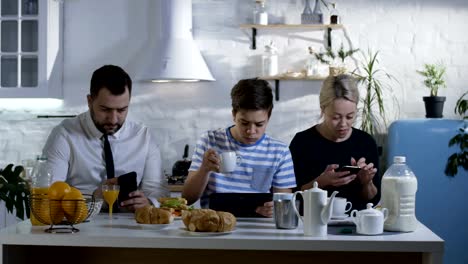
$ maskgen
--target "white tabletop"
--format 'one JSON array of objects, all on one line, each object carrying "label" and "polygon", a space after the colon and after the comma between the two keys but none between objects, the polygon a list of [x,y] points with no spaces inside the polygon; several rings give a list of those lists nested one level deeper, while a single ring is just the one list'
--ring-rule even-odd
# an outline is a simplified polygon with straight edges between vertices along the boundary
[{"label": "white tabletop", "polygon": [[[232,233],[216,236],[199,236],[185,230],[182,220],[175,220],[171,226],[162,230],[150,230],[141,228],[130,214],[116,214],[111,224],[106,214],[101,214],[89,222],[75,225],[81,231],[71,234],[51,234],[43,231],[49,226],[32,227],[29,220],[8,227],[0,231],[0,243],[6,245],[35,245],[68,246],[109,247],[144,248],[213,249],[285,250],[344,251],[388,251],[411,252],[443,252],[443,240],[421,223],[415,232],[405,233],[389,232],[376,236],[356,235],[354,226],[328,226],[328,236],[323,238],[305,237],[303,233],[301,224],[295,230],[284,230],[276,229],[272,219],[262,218],[239,218],[236,228]],[[339,232],[344,228],[349,228],[353,230],[353,234],[343,234]]]}]

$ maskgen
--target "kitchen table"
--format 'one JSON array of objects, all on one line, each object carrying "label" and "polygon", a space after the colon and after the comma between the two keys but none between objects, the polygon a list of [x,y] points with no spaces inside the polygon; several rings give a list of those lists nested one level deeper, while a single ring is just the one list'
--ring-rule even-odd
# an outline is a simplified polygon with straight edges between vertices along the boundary
[{"label": "kitchen table", "polygon": [[[232,233],[215,236],[199,236],[185,230],[181,220],[175,220],[171,226],[162,230],[153,230],[143,229],[138,225],[130,214],[116,214],[111,224],[106,214],[100,214],[93,220],[75,226],[81,231],[76,233],[64,234],[52,234],[44,232],[47,227],[32,227],[28,219],[0,230],[1,251],[3,263],[100,263],[205,263],[210,262],[223,263],[310,263],[377,263],[442,263],[444,241],[421,223],[416,231],[408,233],[389,232],[376,236],[356,235],[354,226],[328,226],[328,237],[322,238],[307,237],[303,235],[301,223],[295,230],[277,230],[271,218],[239,218],[236,228]],[[342,234],[343,228],[353,229],[351,234]]]}]

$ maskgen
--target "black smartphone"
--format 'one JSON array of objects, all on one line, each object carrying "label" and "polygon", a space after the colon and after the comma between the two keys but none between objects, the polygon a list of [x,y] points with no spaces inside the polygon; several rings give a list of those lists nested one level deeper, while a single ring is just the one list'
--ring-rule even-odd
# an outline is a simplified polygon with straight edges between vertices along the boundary
[{"label": "black smartphone", "polygon": [[120,205],[120,201],[121,202],[129,199],[129,193],[130,193],[137,190],[137,176],[136,172],[133,171],[122,175],[117,178],[120,189],[118,199]]},{"label": "black smartphone", "polygon": [[353,174],[357,174],[361,169],[360,167],[356,166],[344,166],[339,168],[336,170],[340,172],[343,171],[349,171],[350,173],[346,175]]}]

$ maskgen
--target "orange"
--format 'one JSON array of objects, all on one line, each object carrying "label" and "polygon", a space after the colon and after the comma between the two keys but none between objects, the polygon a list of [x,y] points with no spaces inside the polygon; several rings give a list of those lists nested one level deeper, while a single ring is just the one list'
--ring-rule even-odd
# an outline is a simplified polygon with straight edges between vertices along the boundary
[{"label": "orange", "polygon": [[82,222],[86,219],[88,213],[88,209],[84,198],[82,194],[77,188],[71,187],[71,191],[65,194],[61,203],[63,209],[66,217],[68,221],[75,224]]},{"label": "orange", "polygon": [[50,218],[53,224],[59,224],[63,221],[64,217],[64,211],[62,208],[61,201],[55,200],[49,200],[49,208]]},{"label": "orange", "polygon": [[61,181],[56,181],[49,187],[48,194],[48,198],[51,200],[59,200],[63,199],[64,196],[71,191],[71,187],[65,182]]}]

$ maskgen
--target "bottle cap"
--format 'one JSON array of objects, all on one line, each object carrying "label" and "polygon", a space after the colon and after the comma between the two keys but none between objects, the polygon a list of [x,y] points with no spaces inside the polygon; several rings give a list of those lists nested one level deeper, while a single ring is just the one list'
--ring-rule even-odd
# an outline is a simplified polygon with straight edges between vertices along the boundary
[{"label": "bottle cap", "polygon": [[405,163],[406,161],[406,157],[404,156],[394,156],[394,163]]}]

